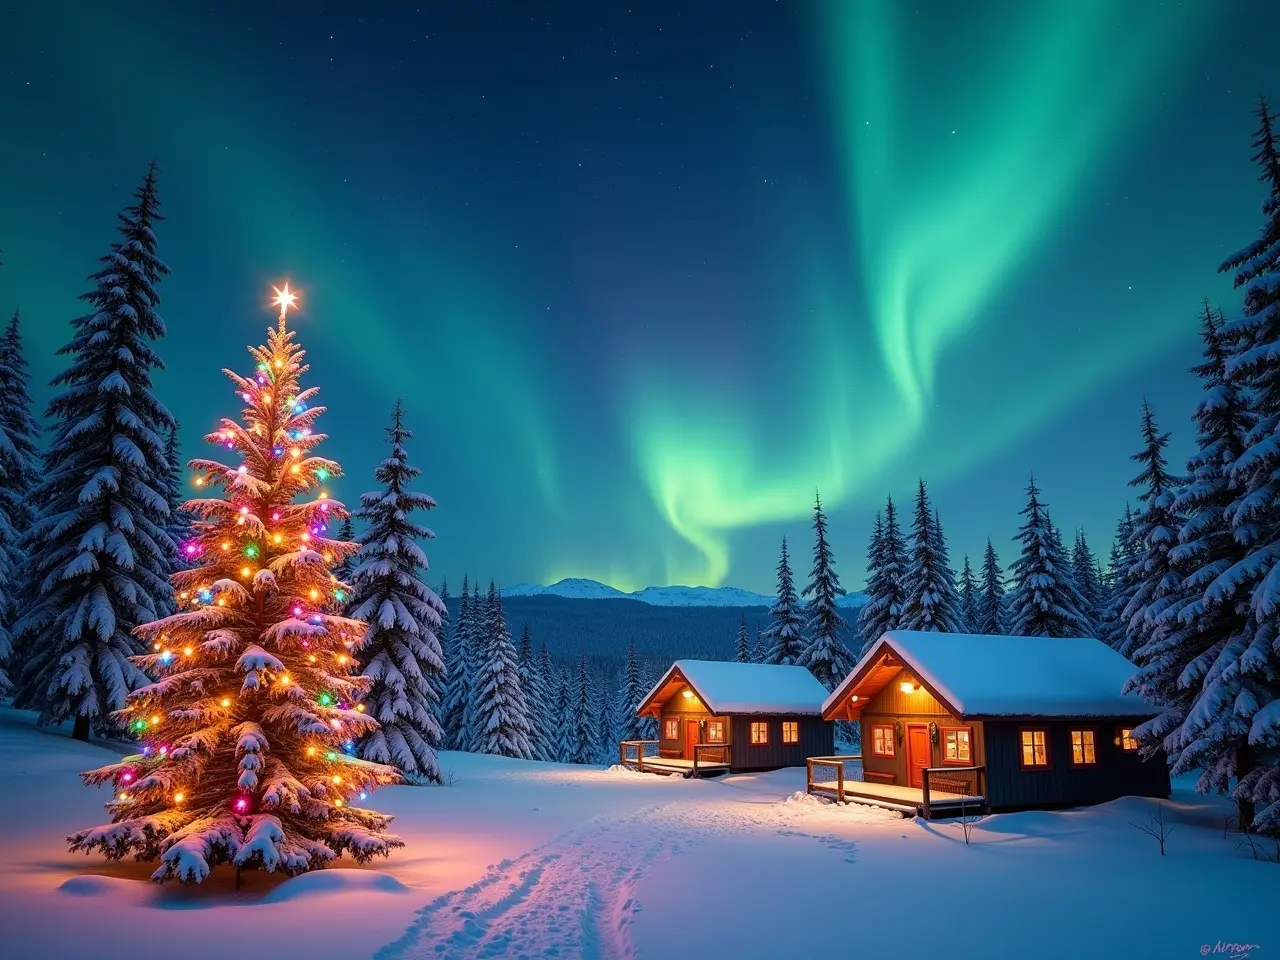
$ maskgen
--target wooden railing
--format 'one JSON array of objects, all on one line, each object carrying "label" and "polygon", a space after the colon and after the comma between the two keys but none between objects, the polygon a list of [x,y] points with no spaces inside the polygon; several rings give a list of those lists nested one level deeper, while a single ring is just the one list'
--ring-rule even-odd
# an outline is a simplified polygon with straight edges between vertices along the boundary
[{"label": "wooden railing", "polygon": [[[816,790],[824,792],[834,790],[836,802],[844,802],[844,787],[846,780],[855,781],[861,778],[860,766],[857,772],[846,770],[846,763],[853,761],[861,762],[861,754],[854,755],[838,755],[808,758],[806,762],[807,774],[807,792],[812,794]],[[834,771],[835,784],[833,789],[830,779],[819,780],[815,778],[815,771]]]},{"label": "wooden railing", "polygon": [[925,820],[931,819],[931,789],[967,796],[976,796],[985,799],[985,766],[922,768],[922,814]]},{"label": "wooden railing", "polygon": [[[693,766],[692,775],[697,778],[698,774],[700,761],[709,764],[731,764],[731,744],[723,743],[699,743],[694,746]],[[711,755],[703,757],[704,752]]]},{"label": "wooden railing", "polygon": [[620,743],[619,763],[624,766],[633,766],[643,773],[646,748],[652,747],[653,751],[648,755],[653,757],[658,754],[659,740],[627,740]]}]

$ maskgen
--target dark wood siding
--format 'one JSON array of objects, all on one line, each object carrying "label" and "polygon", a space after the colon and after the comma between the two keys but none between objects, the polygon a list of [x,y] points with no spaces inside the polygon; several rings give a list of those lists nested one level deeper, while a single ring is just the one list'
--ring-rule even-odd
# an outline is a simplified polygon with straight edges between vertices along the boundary
[{"label": "dark wood siding", "polygon": [[[735,715],[730,718],[730,737],[732,744],[732,770],[739,771],[773,769],[792,766],[804,766],[808,757],[830,755],[834,752],[834,723],[810,716],[774,715]],[[768,722],[769,741],[767,745],[751,745],[750,726],[752,722]],[[799,742],[795,744],[782,744],[782,721],[793,721],[799,723]]]},{"label": "dark wood siding", "polygon": [[[930,744],[930,767],[943,767],[943,728],[951,726],[970,727],[973,759],[970,765],[984,765],[986,752],[982,721],[958,721],[926,690],[920,687],[910,694],[901,691],[900,684],[909,680],[918,685],[918,679],[904,669],[878,694],[871,699],[863,709],[860,720],[864,772],[892,775],[894,784],[904,785],[908,783],[906,765],[906,727],[913,724],[937,724],[939,729],[937,741]],[[896,722],[901,727],[902,739],[895,738],[895,754],[892,758],[873,756],[871,726],[886,725],[893,727]]]},{"label": "dark wood siding", "polygon": [[[1170,785],[1167,763],[1162,755],[1145,761],[1137,752],[1125,752],[1115,742],[1122,727],[1135,727],[1144,717],[1130,720],[1083,718],[1079,720],[989,720],[982,724],[985,729],[988,803],[994,808],[1048,807],[1099,803],[1125,796],[1169,797]],[[1020,763],[1020,731],[1025,728],[1045,729],[1048,733],[1049,767],[1045,769],[1022,769]],[[1070,732],[1074,729],[1092,729],[1096,731],[1097,764],[1083,767],[1072,766]]]}]

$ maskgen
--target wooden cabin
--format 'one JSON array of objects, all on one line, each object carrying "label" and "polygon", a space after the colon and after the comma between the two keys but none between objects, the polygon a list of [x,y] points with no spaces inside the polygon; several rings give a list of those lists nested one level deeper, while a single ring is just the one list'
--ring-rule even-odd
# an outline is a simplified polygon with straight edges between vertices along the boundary
[{"label": "wooden cabin", "polygon": [[927,816],[959,807],[1001,810],[1087,805],[1130,795],[1167,798],[1171,789],[1165,757],[1142,758],[1132,730],[1154,713],[1137,695],[1120,693],[1135,669],[1124,657],[1096,639],[963,635],[892,630],[879,639],[824,703],[823,719],[859,722],[862,742],[862,782],[842,781],[846,797],[913,808]]},{"label": "wooden cabin", "polygon": [[821,716],[826,690],[805,667],[691,660],[675,662],[638,706],[637,715],[655,717],[658,725],[658,741],[627,741],[620,745],[620,762],[646,771],[692,775],[763,770],[805,765],[807,757],[834,750],[834,724]]}]

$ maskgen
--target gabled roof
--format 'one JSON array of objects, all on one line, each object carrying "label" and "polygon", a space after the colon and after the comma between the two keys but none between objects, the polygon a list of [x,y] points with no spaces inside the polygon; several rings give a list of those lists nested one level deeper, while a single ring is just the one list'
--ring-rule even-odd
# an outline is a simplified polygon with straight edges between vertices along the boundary
[{"label": "gabled roof", "polygon": [[820,715],[827,691],[806,668],[795,666],[692,660],[680,660],[675,662],[638,706],[636,714],[657,713],[664,702],[688,686],[710,713],[717,714],[759,714]]},{"label": "gabled roof", "polygon": [[1153,710],[1136,694],[1121,694],[1124,685],[1137,669],[1128,660],[1102,642],[1092,638],[1021,637],[892,631],[882,635],[823,704],[823,716],[829,719],[853,719],[864,704],[904,669],[909,670],[946,710],[958,717],[1127,717],[1150,716]]}]

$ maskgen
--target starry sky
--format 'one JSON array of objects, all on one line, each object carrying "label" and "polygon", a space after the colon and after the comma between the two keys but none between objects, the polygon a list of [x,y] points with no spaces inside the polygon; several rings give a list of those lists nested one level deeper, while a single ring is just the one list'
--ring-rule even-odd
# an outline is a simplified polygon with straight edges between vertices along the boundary
[{"label": "starry sky", "polygon": [[907,502],[920,475],[929,481],[957,566],[992,537],[1007,563],[1030,471],[1063,528],[1083,527],[1103,553],[1127,496],[1142,395],[1149,397],[1180,461],[1190,449],[1197,305],[1207,295],[1235,313],[1239,301],[1215,266],[1257,233],[1262,193],[1249,160],[1256,96],[1280,93],[1273,56],[1280,4],[1064,0],[725,2],[157,2],[0,2],[0,310],[21,305],[40,406],[89,274],[151,156],[162,165],[160,251],[174,272],[160,287],[168,330],[158,391],[183,423],[184,453],[200,455],[202,433],[239,409],[220,368],[250,369],[244,346],[265,336],[270,286],[288,279],[303,295],[296,323],[329,412],[321,422],[348,474],[331,488],[350,503],[369,485],[394,399],[404,397],[425,490],[435,496],[433,574],[544,582],[585,575],[628,590],[651,584],[728,584],[771,592],[780,536],[793,537],[807,569],[813,490],[822,490],[845,586],[861,587],[870,523],[887,493]]}]

